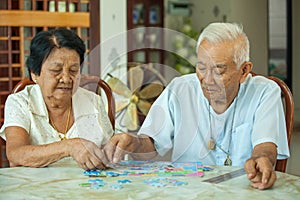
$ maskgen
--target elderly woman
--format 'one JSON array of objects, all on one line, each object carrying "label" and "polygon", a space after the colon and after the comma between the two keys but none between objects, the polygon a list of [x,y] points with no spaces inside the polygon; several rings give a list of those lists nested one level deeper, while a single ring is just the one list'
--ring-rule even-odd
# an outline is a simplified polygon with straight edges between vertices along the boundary
[{"label": "elderly woman", "polygon": [[18,93],[9,95],[5,105],[5,119],[4,124],[0,130],[0,134],[6,138],[7,154],[11,167],[16,166],[43,167],[67,157],[71,157],[84,169],[89,169],[104,168],[107,163],[106,157],[100,147],[107,142],[113,132],[110,122],[106,113],[105,108],[100,96],[94,93],[79,87],[80,75],[80,67],[84,60],[85,46],[82,40],[74,33],[67,29],[55,29],[55,30],[40,32],[32,39],[30,50],[30,55],[26,63],[30,74],[31,78],[36,84],[25,87],[25,89]]}]

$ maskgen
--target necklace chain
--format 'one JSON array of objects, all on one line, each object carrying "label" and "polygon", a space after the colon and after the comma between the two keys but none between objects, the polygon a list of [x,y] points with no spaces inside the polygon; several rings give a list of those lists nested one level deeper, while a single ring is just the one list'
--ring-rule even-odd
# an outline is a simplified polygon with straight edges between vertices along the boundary
[{"label": "necklace chain", "polygon": [[231,132],[229,140],[228,151],[226,151],[218,144],[214,140],[212,137],[212,132],[211,119],[211,115],[210,104],[208,105],[209,107],[208,112],[209,110],[209,118],[210,138],[208,142],[208,146],[209,150],[215,150],[216,147],[218,147],[222,152],[226,154],[226,158],[224,162],[224,165],[227,166],[231,166],[232,164],[232,160],[230,158],[230,152],[231,140],[233,129],[234,122],[235,118],[235,112],[236,110],[237,98],[234,103],[233,118],[232,116]]},{"label": "necklace chain", "polygon": [[67,121],[65,129],[65,130],[62,134],[65,136],[61,136],[61,133],[59,132],[51,118],[49,116],[50,122],[51,123],[53,127],[56,131],[61,141],[64,140],[66,140],[67,139],[66,134],[68,130],[70,119],[71,110],[71,106],[70,105],[68,112]]}]

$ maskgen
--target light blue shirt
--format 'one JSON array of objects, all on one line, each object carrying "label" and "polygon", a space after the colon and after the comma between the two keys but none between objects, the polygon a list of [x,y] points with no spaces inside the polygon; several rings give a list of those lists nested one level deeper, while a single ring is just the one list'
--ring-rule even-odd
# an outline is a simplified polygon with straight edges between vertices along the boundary
[{"label": "light blue shirt", "polygon": [[[188,74],[174,79],[166,88],[152,106],[138,134],[144,134],[153,138],[156,150],[162,157],[172,148],[172,161],[183,162],[194,162],[199,161],[204,164],[217,165],[223,165],[227,155],[222,150],[228,153],[232,161],[232,166],[243,166],[245,162],[251,155],[254,146],[266,142],[272,142],[277,145],[278,159],[284,159],[289,157],[289,152],[287,140],[284,112],[281,97],[281,91],[278,85],[274,82],[261,76],[257,76],[253,77],[249,74],[245,81],[241,85],[237,96],[227,110],[221,114],[217,114],[210,106],[208,101],[203,94],[200,84],[196,74]],[[211,137],[216,141],[218,147],[214,150],[208,150],[208,142]]]}]

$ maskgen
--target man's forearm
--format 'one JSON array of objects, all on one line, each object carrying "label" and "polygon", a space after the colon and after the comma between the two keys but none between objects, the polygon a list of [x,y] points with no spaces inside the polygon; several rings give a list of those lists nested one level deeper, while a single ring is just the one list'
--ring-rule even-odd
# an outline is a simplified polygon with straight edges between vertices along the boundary
[{"label": "man's forearm", "polygon": [[138,136],[139,144],[137,148],[134,152],[137,153],[147,153],[151,152],[156,151],[154,146],[154,142],[152,138],[148,136],[144,135],[140,135]]},{"label": "man's forearm", "polygon": [[273,166],[275,165],[277,158],[277,149],[275,144],[270,142],[266,142],[255,146],[252,153],[252,158],[256,158],[265,157],[269,158],[269,159]]},{"label": "man's forearm", "polygon": [[154,144],[154,142],[152,138],[145,135],[140,135],[138,136],[139,142],[139,144],[135,151],[133,152],[132,156],[134,159],[141,160],[148,160],[154,158],[157,154]]}]

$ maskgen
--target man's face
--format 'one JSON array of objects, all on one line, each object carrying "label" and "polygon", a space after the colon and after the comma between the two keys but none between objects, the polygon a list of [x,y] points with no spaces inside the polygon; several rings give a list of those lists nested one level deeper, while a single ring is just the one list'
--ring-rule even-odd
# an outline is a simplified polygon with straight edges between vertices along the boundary
[{"label": "man's face", "polygon": [[205,97],[208,99],[212,106],[216,106],[220,108],[224,112],[228,107],[231,103],[237,94],[242,77],[242,70],[237,69],[237,65],[233,60],[234,51],[232,42],[223,42],[216,45],[208,42],[204,40],[200,45],[198,52],[198,60],[196,68],[196,72],[201,84],[202,89]]}]

